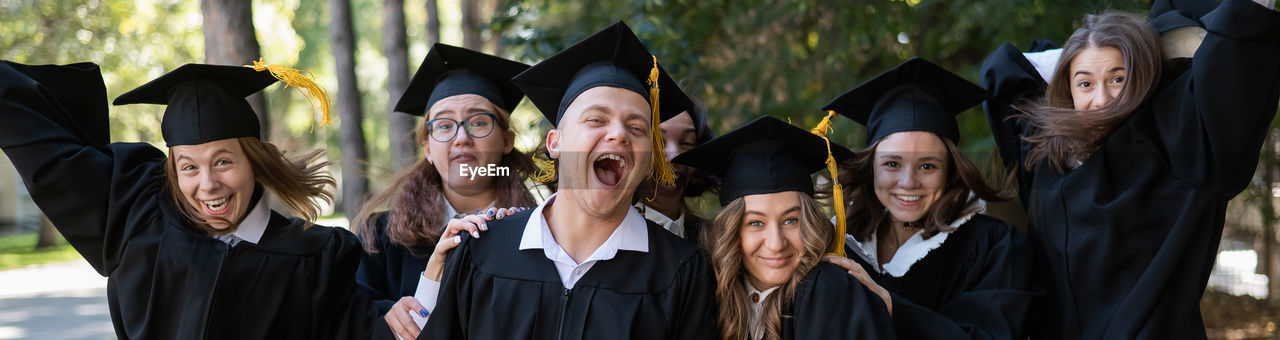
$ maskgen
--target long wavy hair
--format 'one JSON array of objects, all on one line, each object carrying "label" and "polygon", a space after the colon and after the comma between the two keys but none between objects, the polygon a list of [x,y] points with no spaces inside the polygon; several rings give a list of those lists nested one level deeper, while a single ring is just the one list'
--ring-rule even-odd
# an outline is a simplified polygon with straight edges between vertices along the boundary
[{"label": "long wavy hair", "polygon": [[[716,277],[715,297],[720,307],[717,323],[721,331],[721,339],[748,339],[752,328],[750,321],[751,302],[743,284],[747,273],[743,263],[744,255],[741,243],[741,229],[744,225],[745,203],[742,197],[730,202],[714,219],[711,228],[703,228],[702,246],[710,254]],[[834,249],[835,239],[835,229],[822,209],[822,205],[807,194],[796,192],[801,202],[802,252],[799,265],[785,284],[765,299],[761,320],[764,324],[764,339],[779,339],[782,319],[782,308],[793,299],[798,285],[805,274],[819,263],[822,255]]]},{"label": "long wavy hair", "polygon": [[[380,252],[377,240],[380,232],[372,219],[380,210],[387,209],[386,233],[391,243],[405,247],[415,257],[426,257],[429,253],[418,253],[414,248],[421,245],[434,246],[451,216],[445,216],[445,202],[442,176],[430,162],[423,158],[396,174],[389,187],[366,202],[353,221],[361,238],[364,249],[370,253]],[[537,204],[524,183],[535,168],[529,156],[514,148],[501,158],[498,166],[505,167],[511,171],[509,176],[494,177],[494,189],[497,193],[496,207],[531,207]],[[493,133],[505,133],[510,130],[509,115],[506,111],[494,106],[494,110],[498,112],[496,122],[500,130]],[[429,140],[424,119],[415,133],[415,138],[419,145],[425,147]]]},{"label": "long wavy hair", "polygon": [[[939,137],[945,145],[949,160],[946,169],[945,186],[939,200],[932,205],[920,221],[924,230],[923,237],[927,239],[939,233],[955,231],[949,224],[963,215],[975,212],[977,200],[993,201],[1005,201],[1011,199],[1012,175],[1001,175],[989,185],[981,170],[959,151],[958,147],[948,139]],[[889,221],[889,214],[874,193],[875,152],[881,141],[877,141],[870,146],[856,152],[854,157],[842,161],[839,181],[846,191],[851,204],[846,217],[847,233],[862,241],[868,240],[883,225]]]},{"label": "long wavy hair", "polygon": [[[264,142],[256,137],[241,137],[236,139],[249,162],[256,182],[272,192],[285,204],[294,215],[306,221],[302,228],[309,228],[316,219],[321,215],[322,203],[332,203],[334,199],[332,189],[336,187],[335,179],[324,169],[331,163],[323,158],[325,150],[314,150],[297,158],[290,159],[273,144]],[[182,192],[179,186],[175,160],[171,157],[166,157],[165,176],[172,202],[179,208],[180,213],[200,231],[209,234],[222,232],[211,227],[207,221],[197,217],[196,208],[190,205],[182,196]],[[231,230],[238,227],[238,221],[226,221],[233,226]],[[174,154],[171,147],[169,154]]]},{"label": "long wavy hair", "polygon": [[[1141,17],[1130,13],[1109,11],[1101,14],[1086,15],[1083,24],[1066,41],[1053,76],[1049,79],[1045,94],[1040,100],[1029,100],[1016,106],[1023,114],[1013,116],[1028,123],[1034,130],[1023,139],[1033,144],[1023,166],[1033,171],[1044,159],[1055,170],[1061,173],[1072,167],[1074,161],[1083,160],[1099,148],[1110,134],[1117,128],[1153,94],[1162,71],[1163,52],[1158,35]],[[1071,92],[1070,63],[1084,50],[1091,47],[1114,47],[1123,55],[1126,78],[1120,94],[1104,107],[1091,110],[1075,110]]]}]

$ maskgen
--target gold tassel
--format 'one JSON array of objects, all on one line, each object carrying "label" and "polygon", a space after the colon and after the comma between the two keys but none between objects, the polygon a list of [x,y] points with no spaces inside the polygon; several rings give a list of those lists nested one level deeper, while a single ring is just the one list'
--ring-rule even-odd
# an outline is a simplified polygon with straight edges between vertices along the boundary
[{"label": "gold tassel", "polygon": [[[321,113],[320,122],[321,127],[328,126],[334,122],[330,114],[330,109],[329,100],[326,91],[318,84],[313,80],[314,75],[309,72],[291,68],[276,64],[266,64],[262,58],[253,62],[253,65],[244,65],[260,72],[266,70],[273,76],[286,84],[286,87],[291,86],[295,87],[308,101],[315,109]],[[314,123],[311,130],[314,131]]]},{"label": "gold tassel", "polygon": [[[650,71],[648,81],[650,88],[650,95],[649,99],[652,110],[651,123],[652,138],[651,139],[654,157],[651,175],[655,180],[656,184],[671,186],[675,186],[675,175],[669,162],[665,154],[663,137],[660,125],[661,120],[659,106],[659,86],[658,84],[659,72],[656,56],[651,56],[653,61],[653,65]],[[653,200],[652,196],[649,200]]]},{"label": "gold tassel", "polygon": [[836,239],[835,250],[828,254],[844,257],[846,253],[844,249],[846,228],[845,207],[843,196],[843,189],[838,180],[838,176],[837,163],[833,156],[831,149],[830,142],[826,135],[832,128],[832,121],[837,114],[832,110],[828,110],[827,114],[819,124],[812,129],[811,133],[823,138],[826,143],[828,156],[826,162],[827,167],[831,175],[833,184],[833,197],[834,209],[836,216]]},{"label": "gold tassel", "polygon": [[534,163],[536,168],[534,174],[532,174],[531,179],[543,183],[548,183],[554,180],[556,175],[555,165],[554,160],[546,159],[539,155],[537,155],[531,158]]},{"label": "gold tassel", "polygon": [[828,110],[827,113],[828,113],[810,132],[821,137],[825,137],[828,132],[832,130],[832,123],[834,118],[837,114],[832,110]]}]

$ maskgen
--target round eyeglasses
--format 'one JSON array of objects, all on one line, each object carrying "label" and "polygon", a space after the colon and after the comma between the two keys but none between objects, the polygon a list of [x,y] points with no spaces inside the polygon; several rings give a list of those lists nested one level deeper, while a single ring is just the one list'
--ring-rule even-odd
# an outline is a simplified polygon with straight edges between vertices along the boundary
[{"label": "round eyeglasses", "polygon": [[430,137],[437,142],[445,143],[451,141],[456,137],[458,130],[460,124],[471,138],[482,138],[486,137],[492,133],[496,116],[491,113],[479,113],[465,118],[462,122],[448,118],[438,118],[427,121],[425,125],[429,130]]}]

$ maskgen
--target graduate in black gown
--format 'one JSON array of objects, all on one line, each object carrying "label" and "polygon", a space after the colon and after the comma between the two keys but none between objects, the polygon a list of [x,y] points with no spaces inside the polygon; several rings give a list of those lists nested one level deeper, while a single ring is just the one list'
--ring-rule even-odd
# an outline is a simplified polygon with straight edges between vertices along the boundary
[{"label": "graduate in black gown", "polygon": [[1255,170],[1259,150],[1275,113],[1280,86],[1280,12],[1247,0],[1226,0],[1200,19],[1207,33],[1187,67],[1164,67],[1157,36],[1140,18],[1113,13],[1089,17],[1064,45],[1061,59],[1047,84],[1018,50],[1006,43],[985,60],[981,71],[982,85],[994,95],[985,108],[1005,166],[1017,169],[1021,197],[1028,210],[1030,237],[1037,246],[1034,281],[1048,294],[1035,337],[1076,339],[1205,338],[1199,303],[1215,259],[1223,227],[1227,203],[1247,186]]},{"label": "graduate in black gown", "polygon": [[[659,185],[651,179],[647,179],[637,188],[635,206],[645,218],[686,239],[695,244],[699,244],[700,231],[707,222],[688,208],[684,198],[698,197],[704,193],[716,191],[716,179],[703,171],[681,164],[671,164],[676,177],[674,186]],[[706,142],[713,138],[707,120],[707,108],[696,101],[691,108],[661,123],[660,127],[663,131],[665,153],[669,159],[677,156],[681,153]]]},{"label": "graduate in black gown", "polygon": [[547,133],[546,149],[556,162],[559,191],[538,207],[491,223],[481,239],[462,234],[462,243],[448,255],[436,307],[418,339],[706,339],[714,336],[714,281],[709,264],[691,243],[646,220],[630,205],[637,185],[652,172],[663,184],[672,185],[671,171],[661,150],[660,119],[672,117],[690,107],[689,101],[627,26],[619,22],[530,68],[512,79],[556,127]]},{"label": "graduate in black gown", "polygon": [[824,167],[829,154],[839,157],[851,157],[851,151],[837,145],[830,145],[821,137],[770,116],[764,116],[677,157],[675,162],[703,169],[723,179],[719,199],[724,208],[704,231],[703,242],[715,268],[717,281],[716,296],[720,311],[717,321],[722,339],[893,339],[894,335],[888,311],[880,298],[839,266],[822,261],[823,254],[836,249],[838,239],[835,227],[827,218],[821,204],[813,198],[814,185],[810,175]]},{"label": "graduate in black gown", "polygon": [[847,212],[846,257],[830,259],[849,268],[880,294],[892,310],[894,328],[901,337],[915,339],[1021,339],[1033,314],[1032,303],[1037,294],[1030,291],[1031,251],[1029,241],[1009,224],[983,214],[986,201],[1008,200],[1001,184],[989,185],[975,165],[958,149],[959,127],[954,116],[986,99],[987,93],[972,83],[921,58],[913,58],[840,95],[823,109],[849,117],[866,127],[866,147],[843,162],[840,181],[851,204]]},{"label": "graduate in black gown", "polygon": [[[115,104],[147,103],[168,105],[160,126],[170,154],[145,143],[108,143],[106,93],[98,66],[87,63],[59,66],[32,66],[0,61],[0,140],[0,147],[14,164],[36,203],[73,247],[108,281],[108,303],[117,336],[123,339],[263,339],[368,338],[368,325],[375,317],[370,299],[358,292],[354,277],[361,247],[354,235],[343,229],[311,225],[319,213],[318,201],[333,199],[328,190],[335,182],[323,169],[320,150],[289,160],[273,145],[261,141],[259,122],[244,97],[276,82],[272,73],[287,75],[298,71],[271,65],[271,73],[246,67],[187,64],[117,98]],[[266,189],[302,218],[289,218],[269,209],[263,196]]]},{"label": "graduate in black gown", "polygon": [[[390,338],[393,331],[406,339],[415,338],[421,327],[409,313],[417,313],[420,323],[434,306],[424,306],[411,298],[419,289],[419,281],[424,280],[423,294],[434,299],[446,251],[457,243],[441,242],[448,221],[483,211],[487,215],[506,214],[510,207],[531,207],[537,204],[523,183],[533,169],[531,158],[514,148],[515,133],[510,124],[510,114],[524,95],[509,79],[529,67],[525,64],[462,48],[436,43],[431,49],[398,102],[395,111],[425,117],[419,126],[416,139],[426,156],[397,175],[390,187],[367,202],[354,221],[366,251],[357,272],[357,282],[371,293],[386,322],[375,323],[375,338]],[[470,170],[485,168],[490,164],[510,170],[506,176],[473,176],[460,170],[465,166]],[[422,275],[429,266],[429,278]]]}]

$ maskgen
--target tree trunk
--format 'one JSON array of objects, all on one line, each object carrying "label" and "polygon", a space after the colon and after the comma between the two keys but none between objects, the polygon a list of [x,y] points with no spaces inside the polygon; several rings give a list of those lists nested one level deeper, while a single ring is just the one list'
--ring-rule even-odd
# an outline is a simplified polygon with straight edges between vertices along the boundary
[{"label": "tree trunk", "polygon": [[1268,291],[1268,301],[1273,304],[1280,304],[1280,278],[1274,249],[1276,241],[1274,230],[1274,225],[1277,221],[1273,190],[1274,184],[1277,180],[1275,166],[1277,153],[1276,146],[1276,129],[1272,128],[1269,137],[1264,143],[1263,154],[1260,161],[1266,190],[1264,190],[1260,209],[1262,228],[1262,250],[1257,256],[1259,270],[1269,278]]},{"label": "tree trunk", "polygon": [[[203,32],[205,40],[205,63],[225,65],[249,65],[261,56],[260,49],[253,24],[251,0],[201,0],[201,8],[203,16]],[[258,114],[263,140],[270,141],[270,122],[265,98],[260,92],[247,97],[251,107]]]},{"label": "tree trunk", "polygon": [[462,21],[463,43],[463,47],[478,51],[482,51],[483,45],[481,34],[481,28],[479,0],[461,0],[461,7],[463,16]]},{"label": "tree trunk", "polygon": [[413,117],[406,114],[394,111],[394,106],[403,94],[409,82],[409,64],[407,54],[407,39],[404,9],[404,0],[385,0],[383,15],[384,21],[383,52],[387,59],[389,71],[387,84],[388,100],[388,107],[387,111],[393,172],[408,167],[415,161],[417,152],[413,135],[414,121]]},{"label": "tree trunk", "polygon": [[42,213],[40,217],[40,227],[37,242],[35,246],[36,249],[41,249],[56,246],[58,239],[58,233],[47,216]]},{"label": "tree trunk", "polygon": [[439,8],[436,0],[426,0],[427,18],[427,39],[428,47],[432,44],[440,42],[441,40]]},{"label": "tree trunk", "polygon": [[330,0],[331,13],[330,28],[331,41],[338,79],[338,89],[337,103],[340,119],[340,127],[339,142],[341,146],[342,178],[342,210],[348,219],[354,218],[363,204],[367,190],[367,182],[364,169],[368,157],[362,127],[363,118],[361,96],[355,72],[354,41],[353,26],[349,0]]},{"label": "tree trunk", "polygon": [[[505,30],[493,29],[487,42],[489,51],[498,56],[503,56],[504,54],[502,50],[502,37]],[[491,20],[498,17],[500,9],[499,6],[501,1],[497,0],[489,0],[489,5],[490,9],[489,11]]]}]

